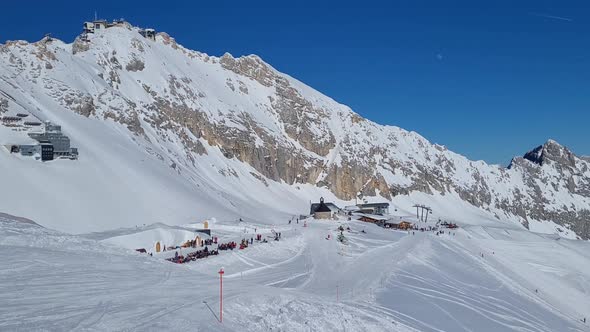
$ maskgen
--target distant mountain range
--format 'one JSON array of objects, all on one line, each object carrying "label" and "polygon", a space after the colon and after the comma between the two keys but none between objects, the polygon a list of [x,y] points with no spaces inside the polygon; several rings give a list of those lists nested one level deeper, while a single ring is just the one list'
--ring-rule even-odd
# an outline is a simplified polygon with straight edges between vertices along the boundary
[{"label": "distant mountain range", "polygon": [[[276,210],[278,215],[304,213],[310,201],[326,195],[344,204],[357,198],[405,203],[422,202],[429,196],[451,212],[456,201],[462,201],[501,221],[520,223],[534,230],[559,233],[569,237],[590,238],[590,158],[577,156],[568,149],[551,140],[511,162],[508,168],[470,160],[439,145],[431,143],[418,134],[391,126],[383,126],[363,118],[350,109],[287,75],[279,72],[255,55],[236,58],[229,54],[217,57],[184,48],[166,33],[157,33],[155,39],[146,38],[140,29],[120,21],[112,26],[81,35],[71,44],[47,37],[35,43],[11,41],[0,46],[0,112],[4,117],[24,112],[42,121],[51,120],[60,124],[79,148],[80,161],[61,161],[45,170],[26,161],[6,163],[0,178],[17,187],[18,183],[10,174],[26,177],[27,170],[38,178],[55,176],[55,189],[82,191],[65,193],[69,198],[57,198],[49,191],[15,189],[13,196],[2,195],[0,211],[26,216],[27,206],[11,203],[9,199],[29,199],[32,206],[51,200],[51,208],[62,212],[40,216],[38,212],[30,216],[42,223],[59,224],[56,219],[67,218],[67,210],[79,199],[85,208],[96,209],[92,204],[104,204],[102,211],[90,212],[101,217],[88,217],[81,208],[76,213],[79,222],[95,229],[131,218],[138,209],[146,209],[140,216],[145,219],[189,218],[191,209],[197,214],[258,217],[261,210]],[[84,175],[109,182],[107,173],[113,174],[112,182],[125,184],[95,185],[100,192],[84,194],[95,189]],[[61,228],[85,229],[71,222]],[[106,197],[112,190],[120,193],[117,199]],[[84,182],[84,190],[68,181]]]}]

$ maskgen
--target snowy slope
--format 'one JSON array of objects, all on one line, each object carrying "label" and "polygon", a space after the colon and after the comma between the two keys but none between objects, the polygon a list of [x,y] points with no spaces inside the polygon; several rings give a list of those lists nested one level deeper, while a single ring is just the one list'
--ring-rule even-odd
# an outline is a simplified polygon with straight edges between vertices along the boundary
[{"label": "snowy slope", "polygon": [[[495,219],[573,238],[590,236],[590,164],[551,140],[544,145],[543,164],[527,158],[516,158],[509,169],[469,160],[427,140],[417,134],[395,127],[379,125],[362,118],[351,110],[291,77],[277,71],[255,55],[235,58],[228,54],[218,58],[184,48],[166,33],[159,33],[155,41],[143,38],[135,27],[121,25],[88,35],[89,42],[78,38],[70,45],[58,40],[44,39],[36,43],[10,42],[0,46],[0,111],[7,116],[23,112],[43,121],[50,120],[60,124],[81,152],[78,162],[61,161],[39,164],[0,152],[0,177],[10,190],[0,193],[0,210],[33,218],[42,224],[71,232],[83,232],[155,222],[184,223],[214,216],[224,219],[253,218],[269,220],[306,212],[308,203],[322,195],[341,203],[351,202],[360,191],[365,199],[409,203],[438,204],[443,210],[452,210],[458,200],[476,208]],[[31,203],[45,208],[29,209]],[[76,193],[74,200],[65,193]]]},{"label": "snowy slope", "polygon": [[[277,226],[274,230],[282,232],[282,241],[265,244],[257,243],[246,249],[228,252],[184,265],[180,265],[101,243],[87,238],[61,233],[0,216],[0,262],[4,268],[0,271],[0,330],[173,330],[286,331],[588,331],[588,325],[581,324],[580,319],[588,316],[590,305],[590,279],[588,243],[532,234],[525,230],[508,230],[473,225],[456,231],[456,235],[386,231],[373,225],[357,222],[343,223],[352,230],[345,233],[348,245],[325,239],[328,234],[337,235],[337,222],[309,221],[308,227],[296,224]],[[256,224],[237,225],[218,223],[211,228],[224,242],[250,236]],[[225,266],[223,324],[218,323],[218,269]],[[270,235],[269,229],[258,229],[265,237]]]}]

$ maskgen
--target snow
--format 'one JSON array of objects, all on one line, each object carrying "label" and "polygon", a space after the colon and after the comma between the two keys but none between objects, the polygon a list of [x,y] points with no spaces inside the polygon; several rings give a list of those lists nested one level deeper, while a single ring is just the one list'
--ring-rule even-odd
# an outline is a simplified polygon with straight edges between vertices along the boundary
[{"label": "snow", "polygon": [[[177,330],[187,328],[194,330],[250,331],[271,330],[283,331],[332,330],[367,331],[587,331],[588,327],[579,320],[588,316],[590,305],[590,244],[513,229],[463,225],[452,234],[414,233],[386,230],[361,222],[308,220],[307,226],[282,222],[271,228],[282,233],[282,240],[266,244],[256,243],[244,250],[236,250],[186,264],[180,265],[114,246],[108,239],[96,242],[107,233],[74,236],[54,231],[4,215],[0,220],[0,263],[4,267],[0,272],[0,330]],[[224,241],[253,235],[254,228],[265,236],[270,236],[271,227],[258,228],[258,224],[217,221],[214,225]],[[135,234],[132,228],[110,232],[114,240],[126,233],[127,240],[181,234],[156,224],[150,231],[140,227]],[[219,277],[216,272],[224,266],[224,315],[222,324],[217,321],[219,306]],[[344,232],[348,245],[343,245],[334,240],[339,223],[352,229]],[[330,233],[333,240],[325,240]]]},{"label": "snow", "polygon": [[[0,145],[4,150],[4,145],[10,145],[8,144],[17,145],[38,144],[38,142],[29,137],[25,132],[12,130],[11,128],[0,125]],[[10,152],[6,148],[3,152]]]},{"label": "snow", "polygon": [[145,248],[146,250],[155,251],[155,244],[159,241],[162,245],[180,245],[190,240],[194,240],[198,235],[202,238],[207,238],[207,234],[196,234],[193,232],[187,230],[175,229],[168,229],[156,228],[128,235],[123,235],[110,238],[103,240],[103,243],[113,244],[124,248],[133,249]]}]

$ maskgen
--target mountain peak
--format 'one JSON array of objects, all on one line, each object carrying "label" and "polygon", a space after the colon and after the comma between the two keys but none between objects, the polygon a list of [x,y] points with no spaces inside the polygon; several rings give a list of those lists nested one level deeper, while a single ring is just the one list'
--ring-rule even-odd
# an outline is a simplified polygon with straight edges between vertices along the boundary
[{"label": "mountain peak", "polygon": [[553,139],[549,139],[547,142],[526,153],[523,158],[541,166],[545,164],[549,161],[556,162],[560,164],[575,167],[575,156],[570,150]]},{"label": "mountain peak", "polygon": [[554,146],[552,147],[566,148],[558,142],[552,139],[548,139],[543,145],[545,147]]}]

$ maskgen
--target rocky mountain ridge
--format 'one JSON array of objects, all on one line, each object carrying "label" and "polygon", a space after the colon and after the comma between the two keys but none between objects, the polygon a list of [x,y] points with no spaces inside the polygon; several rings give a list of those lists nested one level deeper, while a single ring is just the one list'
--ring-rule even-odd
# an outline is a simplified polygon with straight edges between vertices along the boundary
[{"label": "rocky mountain ridge", "polygon": [[[54,112],[74,112],[84,117],[125,126],[135,143],[171,167],[182,177],[193,173],[211,149],[217,149],[229,160],[239,161],[244,167],[239,170],[233,166],[220,168],[218,172],[227,177],[248,176],[268,187],[270,181],[295,187],[306,184],[327,189],[343,200],[354,200],[357,196],[390,200],[417,192],[444,197],[454,196],[503,220],[517,221],[530,228],[532,224],[549,223],[557,232],[574,231],[580,238],[590,239],[590,162],[551,140],[521,157],[513,160],[508,168],[469,160],[412,132],[396,127],[379,125],[361,117],[350,109],[287,75],[279,72],[255,55],[236,58],[229,54],[217,57],[186,49],[165,33],[159,33],[154,41],[142,37],[138,29],[130,26],[116,26],[77,39],[71,44],[47,38],[35,43],[16,41],[0,45],[0,103],[2,111],[8,115],[24,108],[44,120]],[[25,95],[42,94],[34,108],[9,98],[16,91]]]}]

